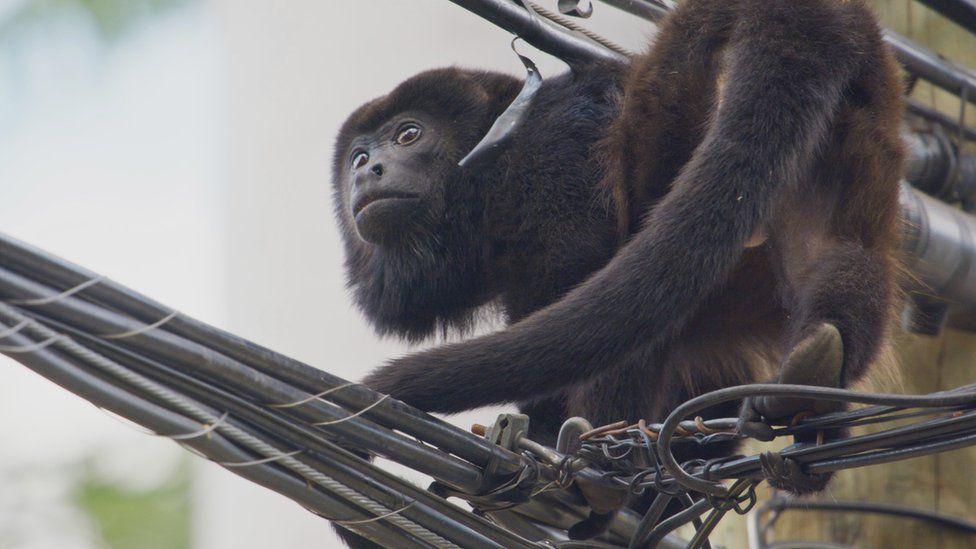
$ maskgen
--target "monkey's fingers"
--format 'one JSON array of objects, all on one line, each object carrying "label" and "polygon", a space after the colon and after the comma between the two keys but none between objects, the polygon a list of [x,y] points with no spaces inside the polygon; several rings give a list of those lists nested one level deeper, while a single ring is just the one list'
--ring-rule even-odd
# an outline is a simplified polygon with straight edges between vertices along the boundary
[{"label": "monkey's fingers", "polygon": [[799,496],[820,492],[824,489],[833,477],[833,473],[824,473],[812,474],[804,471],[801,465],[792,459],[784,458],[776,452],[765,452],[760,457],[763,473],[770,485],[777,489],[787,491],[794,495]]},{"label": "monkey's fingers", "polygon": [[763,415],[758,409],[757,402],[760,397],[749,397],[743,401],[739,414],[737,425],[737,430],[741,433],[754,439],[766,442],[773,440],[775,438],[772,427],[763,421]]}]

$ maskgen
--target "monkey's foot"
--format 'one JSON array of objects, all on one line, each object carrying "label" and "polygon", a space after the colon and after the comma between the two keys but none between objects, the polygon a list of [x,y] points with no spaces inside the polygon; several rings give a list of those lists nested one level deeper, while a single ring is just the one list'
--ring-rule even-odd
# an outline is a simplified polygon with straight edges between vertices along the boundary
[{"label": "monkey's foot", "polygon": [[[843,387],[843,345],[840,333],[833,324],[823,323],[812,333],[795,346],[781,367],[778,383],[830,387]],[[741,432],[759,440],[768,441],[773,439],[771,424],[782,424],[794,418],[798,413],[808,411],[818,415],[843,409],[842,403],[783,396],[762,396],[748,398],[743,402],[737,426]]]},{"label": "monkey's foot", "polygon": [[573,525],[568,531],[569,540],[587,540],[597,536],[607,531],[610,522],[615,512],[599,513],[592,510],[587,518]]}]

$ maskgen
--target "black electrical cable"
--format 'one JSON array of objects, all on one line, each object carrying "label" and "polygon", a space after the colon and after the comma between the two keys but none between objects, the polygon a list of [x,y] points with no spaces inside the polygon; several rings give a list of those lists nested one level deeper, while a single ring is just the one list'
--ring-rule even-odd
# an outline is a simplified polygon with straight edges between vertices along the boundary
[{"label": "black electrical cable", "polygon": [[[154,323],[173,314],[173,310],[133,290],[7,235],[0,234],[0,264],[5,268],[59,291],[76,288],[95,280],[100,281],[74,296],[122,313],[146,324]],[[182,314],[177,314],[164,324],[163,329],[187,340],[214,350],[271,377],[280,379],[309,394],[317,394],[347,384],[345,380]],[[523,466],[518,456],[402,402],[388,398],[362,415],[385,427],[399,430],[482,467],[490,466],[501,474],[512,474]],[[327,399],[349,409],[362,410],[377,402],[382,395],[362,385],[354,385],[328,395]]]}]

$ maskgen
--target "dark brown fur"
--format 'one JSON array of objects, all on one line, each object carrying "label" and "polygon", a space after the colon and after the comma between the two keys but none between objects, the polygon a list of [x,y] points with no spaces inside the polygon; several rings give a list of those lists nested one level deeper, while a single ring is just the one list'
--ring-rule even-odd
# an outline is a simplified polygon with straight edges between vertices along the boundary
[{"label": "dark brown fur", "polygon": [[[621,419],[658,421],[676,405],[707,390],[764,379],[797,343],[824,321],[838,326],[844,342],[844,382],[858,380],[884,347],[896,295],[897,197],[903,152],[899,132],[901,86],[895,61],[885,46],[872,13],[861,0],[687,0],[664,22],[650,51],[626,66],[596,65],[547,81],[515,143],[492,168],[471,175],[454,166],[519,88],[509,77],[451,69],[419,75],[354,114],[339,137],[335,163],[337,208],[344,229],[350,279],[361,308],[381,330],[416,339],[448,325],[465,326],[472,312],[486,304],[499,304],[512,323],[499,332],[403,357],[370,373],[365,383],[428,411],[451,413],[491,404],[518,402],[533,418],[533,436],[550,437],[563,418],[581,414],[597,424]],[[348,213],[349,167],[345,164],[350,140],[398,112],[421,109],[453,128],[440,163],[428,173],[449,200],[422,224],[404,229],[413,245],[376,246],[362,241]],[[435,236],[436,245],[416,246],[417,238]]]}]

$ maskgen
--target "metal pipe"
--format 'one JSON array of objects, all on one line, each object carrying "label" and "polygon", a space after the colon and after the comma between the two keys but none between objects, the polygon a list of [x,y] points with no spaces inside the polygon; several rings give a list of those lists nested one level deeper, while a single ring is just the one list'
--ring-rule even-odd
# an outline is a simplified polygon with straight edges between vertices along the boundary
[{"label": "metal pipe", "polygon": [[925,286],[917,289],[931,293],[950,304],[967,308],[976,308],[976,234],[976,218],[962,211],[903,184],[901,190],[900,201],[905,222],[903,247],[906,253],[907,265]]},{"label": "metal pipe", "polygon": [[920,2],[971,32],[976,34],[976,0],[919,0]]},{"label": "metal pipe", "polygon": [[886,29],[883,37],[907,71],[927,81],[960,97],[965,97],[968,102],[976,104],[976,78],[971,71],[952,62],[898,34]]},{"label": "metal pipe", "polygon": [[906,162],[905,178],[915,188],[946,202],[962,202],[967,208],[976,203],[976,156],[968,154],[959,154],[956,146],[944,131],[925,133],[906,132],[904,135],[909,155]]},{"label": "metal pipe", "polygon": [[520,37],[533,46],[549,53],[571,64],[575,62],[590,62],[595,60],[620,61],[627,58],[576,33],[571,33],[562,28],[546,22],[541,18],[535,16],[524,8],[509,0],[449,0],[459,6]]}]

